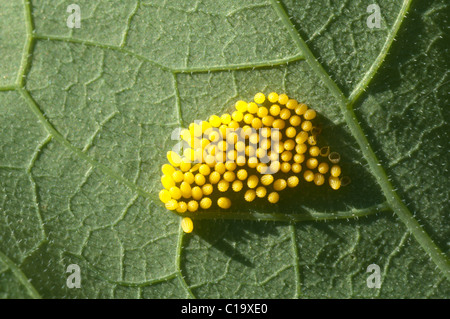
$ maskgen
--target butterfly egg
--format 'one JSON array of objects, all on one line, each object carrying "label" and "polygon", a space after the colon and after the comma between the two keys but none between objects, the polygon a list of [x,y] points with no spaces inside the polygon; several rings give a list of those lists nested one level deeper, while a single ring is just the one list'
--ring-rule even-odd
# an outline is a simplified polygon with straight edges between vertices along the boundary
[{"label": "butterfly egg", "polygon": [[180,189],[181,188],[179,188],[175,186],[174,186],[169,189],[169,192],[172,198],[176,200],[180,199],[182,195],[182,193]]},{"label": "butterfly egg", "polygon": [[192,219],[188,217],[184,217],[181,222],[181,226],[183,231],[186,233],[191,233],[193,230],[193,223]]},{"label": "butterfly egg", "polygon": [[295,148],[296,153],[299,154],[304,154],[307,150],[308,149],[306,144],[297,144]]},{"label": "butterfly egg", "polygon": [[192,148],[186,148],[183,153],[183,157],[180,164],[180,168],[182,171],[186,171],[190,169],[192,165],[192,162],[195,162],[196,151]]},{"label": "butterfly egg", "polygon": [[311,122],[309,121],[304,121],[301,123],[301,127],[303,131],[307,132],[311,130],[313,126]]},{"label": "butterfly egg", "polygon": [[266,196],[267,192],[266,188],[264,186],[260,186],[256,188],[256,196],[260,198],[262,198]]},{"label": "butterfly egg", "polygon": [[168,164],[163,164],[161,168],[163,174],[169,176],[173,174],[176,170],[172,165]]},{"label": "butterfly egg", "polygon": [[252,189],[249,190],[248,189],[244,195],[244,199],[248,202],[252,202],[256,197],[256,191]]},{"label": "butterfly egg", "polygon": [[238,192],[242,190],[243,186],[243,185],[242,181],[238,180],[234,180],[232,184],[232,189],[234,192]]},{"label": "butterfly egg", "polygon": [[329,185],[330,185],[332,189],[336,190],[340,188],[341,184],[341,182],[339,178],[337,177],[330,176],[329,179]]},{"label": "butterfly egg", "polygon": [[294,138],[296,135],[296,130],[295,128],[291,126],[292,127],[288,127],[285,132],[286,136],[286,137],[290,138]]},{"label": "butterfly egg", "polygon": [[247,180],[247,186],[250,188],[255,188],[258,184],[259,180],[257,176],[255,175],[251,175]]},{"label": "butterfly egg", "polygon": [[201,127],[202,133],[204,133],[209,130],[212,129],[212,125],[207,121],[202,121],[201,123]]},{"label": "butterfly egg", "polygon": [[271,184],[272,184],[273,180],[274,180],[273,175],[269,174],[266,174],[262,176],[260,180],[261,180],[261,184],[265,186],[267,186]]},{"label": "butterfly egg", "polygon": [[181,159],[180,155],[172,151],[168,151],[170,152],[167,152],[167,158],[170,164],[175,167],[179,167],[181,160]]},{"label": "butterfly egg", "polygon": [[198,206],[199,206],[198,202],[196,200],[192,200],[190,201],[189,201],[187,205],[187,209],[191,212],[194,212],[198,210]]},{"label": "butterfly egg", "polygon": [[299,104],[295,107],[295,113],[298,115],[302,115],[306,112],[308,108],[306,104],[301,103]]},{"label": "butterfly egg", "polygon": [[[208,155],[207,157],[206,155],[205,162],[208,166],[213,167],[215,165],[216,161],[216,157],[211,155]],[[216,155],[219,156],[219,154]],[[222,160],[223,162],[223,159]]]},{"label": "butterfly egg", "polygon": [[315,174],[314,175],[314,183],[318,186],[320,186],[324,184],[325,180],[325,179],[324,175],[320,174],[321,173],[317,173]]},{"label": "butterfly egg", "polygon": [[272,126],[274,121],[275,121],[274,117],[270,115],[265,115],[267,116],[262,117],[262,124],[266,126],[267,127],[268,127]]},{"label": "butterfly egg", "polygon": [[207,134],[207,138],[212,142],[217,142],[221,138],[220,133],[221,135],[220,131],[212,131]]},{"label": "butterfly egg", "polygon": [[258,105],[256,103],[252,102],[248,103],[247,107],[247,111],[252,114],[256,114],[258,110]]},{"label": "butterfly egg", "polygon": [[237,129],[241,126],[239,124],[236,120],[232,120],[228,126],[229,128],[233,129]]},{"label": "butterfly egg", "polygon": [[293,173],[300,173],[302,169],[302,166],[298,163],[294,163],[291,165],[291,169]]},{"label": "butterfly egg", "polygon": [[205,184],[201,187],[203,194],[203,195],[207,196],[211,194],[213,192],[213,188],[212,184],[207,183],[209,184]]},{"label": "butterfly egg", "polygon": [[161,182],[163,186],[165,189],[169,189],[174,186],[175,186],[175,182],[171,176],[169,176],[163,175],[161,178]]},{"label": "butterfly egg", "polygon": [[178,204],[178,206],[176,210],[179,213],[183,213],[187,211],[187,206],[186,202],[182,201],[179,201]]},{"label": "butterfly egg", "polygon": [[282,179],[278,179],[274,182],[273,186],[274,190],[279,191],[281,191],[285,189],[287,185],[287,184],[286,180]]},{"label": "butterfly egg", "polygon": [[199,169],[202,164],[198,163],[196,164],[189,169],[189,172],[194,173],[199,170]]},{"label": "butterfly egg", "polygon": [[196,186],[192,188],[192,198],[195,200],[199,200],[203,197],[203,193],[200,187],[198,186]]},{"label": "butterfly egg", "polygon": [[302,154],[298,154],[298,153],[294,155],[293,158],[294,162],[299,164],[303,162],[304,162],[305,158],[306,157]]},{"label": "butterfly egg", "polygon": [[185,172],[184,175],[184,182],[188,183],[189,184],[193,184],[195,180],[195,177],[193,173],[191,172]]},{"label": "butterfly egg", "polygon": [[289,139],[284,142],[284,149],[288,151],[290,151],[294,149],[296,145],[295,141],[291,139]]},{"label": "butterfly egg", "polygon": [[239,166],[244,166],[246,163],[246,157],[243,155],[239,155],[236,160],[236,164]]},{"label": "butterfly egg", "polygon": [[185,158],[184,157],[180,163],[180,167],[181,171],[185,172],[189,171],[191,167],[191,163],[190,163],[189,159]]},{"label": "butterfly egg", "polygon": [[260,104],[264,103],[265,99],[265,95],[262,93],[257,93],[256,95],[255,93],[254,100],[255,102],[259,104]]},{"label": "butterfly egg", "polygon": [[303,175],[304,179],[308,182],[312,182],[314,179],[314,173],[310,170],[306,170]]},{"label": "butterfly egg", "polygon": [[280,111],[279,117],[284,120],[289,120],[291,115],[291,113],[288,109],[284,109]]},{"label": "butterfly egg", "polygon": [[260,137],[264,137],[262,138],[267,139],[271,136],[271,129],[267,127],[264,127],[259,130]]},{"label": "butterfly egg", "polygon": [[278,202],[279,200],[279,194],[276,192],[271,192],[268,196],[268,201],[273,204]]},{"label": "butterfly egg", "polygon": [[284,150],[284,143],[282,143],[276,142],[278,143],[273,143],[272,146],[272,151],[278,153],[282,153]]},{"label": "butterfly egg", "polygon": [[231,207],[231,200],[229,198],[225,197],[221,197],[217,200],[217,204],[220,208],[225,209],[227,209]]},{"label": "butterfly egg", "polygon": [[230,150],[227,154],[227,159],[230,161],[235,162],[237,158],[237,151],[235,150]]},{"label": "butterfly egg", "polygon": [[240,100],[236,102],[235,105],[236,110],[242,113],[246,112],[247,111],[248,103],[242,100]]},{"label": "butterfly egg", "polygon": [[270,164],[269,168],[269,172],[273,174],[277,173],[280,169],[281,167],[281,163],[278,161],[274,161]]},{"label": "butterfly egg", "polygon": [[237,173],[237,178],[240,180],[244,180],[246,179],[248,175],[247,170],[243,169],[240,169]]},{"label": "butterfly egg", "polygon": [[329,161],[334,164],[335,164],[339,163],[340,159],[340,154],[336,152],[331,152],[328,156]]},{"label": "butterfly egg", "polygon": [[231,122],[232,119],[230,114],[226,113],[224,114],[220,117],[221,121],[222,124],[227,125]]},{"label": "butterfly egg", "polygon": [[218,150],[222,152],[225,151],[226,151],[227,147],[227,145],[226,141],[220,141],[217,143],[218,149]]},{"label": "butterfly egg", "polygon": [[212,127],[218,128],[222,123],[222,122],[220,117],[216,115],[212,115],[211,117],[210,115],[209,122]]},{"label": "butterfly egg", "polygon": [[218,182],[217,187],[220,192],[226,192],[229,188],[229,182],[225,180],[224,181],[223,179]]},{"label": "butterfly egg", "polygon": [[287,183],[288,187],[293,188],[297,186],[299,182],[299,180],[297,176],[291,176],[287,179]]},{"label": "butterfly egg", "polygon": [[289,123],[293,126],[299,126],[301,124],[301,120],[300,116],[296,115],[294,115],[289,119]]},{"label": "butterfly egg", "polygon": [[205,197],[201,199],[200,204],[199,204],[202,209],[206,209],[210,208],[212,204],[212,200],[210,198],[206,197]]},{"label": "butterfly egg", "polygon": [[280,106],[276,104],[274,104],[270,107],[269,112],[270,114],[275,117],[276,115],[277,117],[280,113]]},{"label": "butterfly egg", "polygon": [[295,142],[298,144],[302,144],[306,142],[309,136],[309,134],[305,131],[300,131],[297,135],[295,139]]},{"label": "butterfly egg", "polygon": [[250,157],[248,160],[247,164],[249,168],[256,168],[258,164],[258,158],[256,157]]},{"label": "butterfly egg", "polygon": [[222,162],[218,162],[220,163],[216,163],[214,167],[215,172],[219,173],[220,174],[224,174],[226,170],[225,164]]},{"label": "butterfly egg", "polygon": [[315,145],[317,144],[317,140],[316,136],[312,135],[308,137],[308,144],[311,145]]},{"label": "butterfly egg", "polygon": [[249,145],[247,146],[246,147],[245,152],[246,156],[250,157],[249,158],[257,156],[257,151],[253,146]]},{"label": "butterfly egg", "polygon": [[331,176],[336,177],[340,176],[341,172],[341,167],[338,165],[333,165],[330,170],[330,172]]},{"label": "butterfly egg", "polygon": [[225,166],[228,171],[233,171],[235,170],[237,166],[236,163],[232,162],[227,162],[226,161]]},{"label": "butterfly egg", "polygon": [[280,169],[283,173],[287,173],[290,172],[291,168],[291,164],[288,162],[284,162],[282,163],[281,164]]},{"label": "butterfly egg", "polygon": [[244,123],[249,124],[251,124],[253,119],[254,119],[254,116],[252,114],[248,113],[244,115],[243,118]]},{"label": "butterfly egg", "polygon": [[195,183],[199,186],[201,186],[205,184],[206,180],[205,176],[200,173],[199,173],[195,175]]},{"label": "butterfly egg", "polygon": [[293,157],[292,152],[288,151],[284,151],[281,155],[281,160],[285,162],[289,162],[292,158]]},{"label": "butterfly egg", "polygon": [[266,149],[260,148],[259,147],[256,151],[256,154],[255,154],[257,158],[261,158],[260,159],[265,157],[267,154],[267,153]]},{"label": "butterfly egg", "polygon": [[278,97],[278,103],[282,105],[286,105],[286,103],[287,103],[289,99],[287,95],[285,94],[280,94]]},{"label": "butterfly egg", "polygon": [[211,171],[210,167],[209,166],[205,164],[201,164],[199,168],[199,173],[205,176],[209,175]]},{"label": "butterfly egg", "polygon": [[161,201],[165,204],[170,200],[172,199],[172,198],[169,191],[166,189],[164,189],[159,192],[159,197]]},{"label": "butterfly egg", "polygon": [[306,162],[306,164],[307,168],[311,169],[315,169],[318,165],[318,160],[315,158],[309,158]]},{"label": "butterfly egg", "polygon": [[256,145],[259,141],[260,138],[258,133],[252,133],[249,138],[250,143],[254,145]]},{"label": "butterfly egg", "polygon": [[294,99],[289,99],[286,104],[286,107],[289,109],[295,109],[297,107],[298,103],[298,101]]},{"label": "butterfly egg", "polygon": [[277,119],[273,121],[272,126],[273,128],[281,130],[285,128],[285,121],[281,119]]},{"label": "butterfly egg", "polygon": [[270,139],[264,138],[265,139],[261,139],[259,144],[262,149],[267,150],[271,147],[271,143]]},{"label": "butterfly egg", "polygon": [[326,174],[327,173],[329,169],[329,165],[327,163],[323,162],[318,165],[318,172],[322,174]]},{"label": "butterfly egg", "polygon": [[307,120],[313,120],[316,116],[316,111],[312,109],[308,109],[308,111],[307,109],[303,115],[304,119]]},{"label": "butterfly egg", "polygon": [[256,129],[260,129],[263,125],[263,123],[261,119],[256,117],[252,119],[251,124],[252,128]]},{"label": "butterfly egg", "polygon": [[244,125],[240,131],[240,137],[244,139],[249,139],[249,138],[253,131],[251,126],[247,125]]},{"label": "butterfly egg", "polygon": [[271,103],[275,103],[278,102],[279,96],[276,92],[272,92],[268,94],[267,98]]},{"label": "butterfly egg", "polygon": [[281,132],[278,130],[272,130],[269,128],[267,129],[269,129],[271,133],[270,132],[272,139],[272,141],[279,141],[281,140],[283,136]]},{"label": "butterfly egg", "polygon": [[165,205],[166,209],[171,210],[176,210],[178,208],[178,204],[177,200],[173,199],[172,199],[165,203]]},{"label": "butterfly egg", "polygon": [[320,156],[325,157],[327,157],[330,153],[330,148],[329,146],[325,146],[321,148],[320,151]]},{"label": "butterfly egg", "polygon": [[263,118],[267,116],[268,116],[269,112],[269,111],[266,107],[262,106],[260,107],[259,107],[257,112],[257,116],[262,119]]},{"label": "butterfly egg", "polygon": [[313,146],[309,148],[309,154],[314,157],[317,157],[320,153],[320,151],[319,147],[315,146]]},{"label": "butterfly egg", "polygon": [[232,171],[228,171],[223,174],[223,179],[228,182],[233,182],[235,180],[236,176],[236,174]]},{"label": "butterfly egg", "polygon": [[203,149],[201,150],[205,150],[207,146],[211,143],[207,138],[202,138],[200,141],[200,147]]},{"label": "butterfly egg", "polygon": [[268,168],[267,164],[263,163],[258,163],[257,167],[256,165],[256,171],[257,169],[258,173],[262,174],[266,174],[268,172]]}]

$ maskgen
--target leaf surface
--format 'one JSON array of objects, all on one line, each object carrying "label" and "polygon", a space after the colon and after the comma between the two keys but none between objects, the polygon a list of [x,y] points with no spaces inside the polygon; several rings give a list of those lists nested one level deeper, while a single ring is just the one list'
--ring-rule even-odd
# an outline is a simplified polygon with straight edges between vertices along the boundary
[{"label": "leaf surface", "polygon": [[[66,26],[68,1],[0,1],[0,8],[0,210],[0,296],[4,298],[260,298],[441,298],[449,296],[450,286],[448,202],[449,91],[448,4],[444,1],[377,1],[381,9],[381,29],[367,27],[369,1],[353,0],[335,2],[298,0],[232,1],[122,1],[118,4],[107,1],[77,1],[81,9],[81,29],[71,29]],[[164,154],[174,145],[169,132],[195,120],[229,111],[237,99],[249,100],[258,92],[284,92],[316,109],[324,126],[323,140],[342,154],[343,168],[351,177],[353,183],[337,192],[304,185],[273,207],[255,206],[225,217],[213,212],[195,220],[195,234],[183,235],[179,217],[168,212],[157,199],[160,183],[160,165],[166,161]],[[81,266],[82,289],[68,289],[66,268],[72,263]],[[381,289],[367,288],[368,265],[377,263],[381,270]]]}]

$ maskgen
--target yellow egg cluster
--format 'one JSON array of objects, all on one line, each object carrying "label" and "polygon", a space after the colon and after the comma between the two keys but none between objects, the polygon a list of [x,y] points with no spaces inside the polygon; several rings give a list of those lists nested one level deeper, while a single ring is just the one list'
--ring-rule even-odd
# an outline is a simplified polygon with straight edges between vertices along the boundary
[{"label": "yellow egg cluster", "polygon": [[[277,203],[280,198],[279,192],[287,188],[295,188],[302,179],[320,186],[326,183],[334,190],[339,189],[343,183],[341,168],[338,164],[340,159],[340,154],[331,151],[329,146],[321,147],[317,146],[320,127],[315,125],[316,111],[284,94],[272,92],[267,97],[262,93],[257,93],[251,102],[240,101],[236,102],[234,111],[230,114],[226,113],[220,116],[212,115],[208,121],[196,121],[180,132],[180,137],[185,145],[181,155],[173,151],[167,153],[168,163],[163,165],[161,182],[164,188],[159,192],[159,197],[167,209],[180,213],[195,212],[199,209],[207,210],[214,205],[222,209],[229,209],[232,204],[231,198],[242,197],[249,203],[258,198],[266,198],[269,203]],[[184,217],[181,226],[187,234],[193,230],[192,220],[188,217]],[[235,196],[241,192],[242,196]]]}]

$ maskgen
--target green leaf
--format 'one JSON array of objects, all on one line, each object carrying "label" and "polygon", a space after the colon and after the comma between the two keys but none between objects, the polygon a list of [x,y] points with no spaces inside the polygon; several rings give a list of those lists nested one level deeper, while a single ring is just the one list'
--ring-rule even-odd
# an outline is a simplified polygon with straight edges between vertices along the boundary
[{"label": "green leaf", "polygon": [[[81,29],[67,27],[69,1],[0,1],[0,239],[0,297],[5,298],[251,298],[441,298],[450,296],[448,154],[450,145],[448,104],[449,78],[449,42],[447,12],[449,4],[444,1],[378,1],[381,11],[381,28],[367,27],[369,0],[334,1],[285,0],[237,1],[77,1],[81,9]],[[160,167],[166,160],[164,155],[174,144],[169,135],[174,128],[230,110],[236,99],[250,100],[256,92],[285,92],[315,108],[324,127],[323,139],[342,154],[343,167],[353,182],[337,192],[302,185],[274,207],[253,206],[224,215],[213,212],[196,217],[194,233],[186,235],[180,230],[180,217],[167,211],[156,197],[160,187]],[[69,264],[81,266],[81,288],[69,288],[66,284]],[[381,288],[369,288],[367,267],[373,263],[380,266]]]}]

